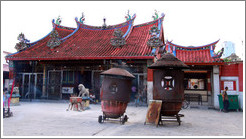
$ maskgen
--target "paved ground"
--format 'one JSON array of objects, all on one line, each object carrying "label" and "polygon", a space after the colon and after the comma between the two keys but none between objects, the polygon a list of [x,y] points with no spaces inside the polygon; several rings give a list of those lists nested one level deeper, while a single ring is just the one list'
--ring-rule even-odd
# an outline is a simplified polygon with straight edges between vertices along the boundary
[{"label": "paved ground", "polygon": [[209,109],[203,109],[193,108],[181,110],[180,113],[186,115],[181,118],[182,122],[180,127],[177,122],[167,122],[162,126],[157,127],[154,125],[144,125],[145,118],[147,111],[147,107],[142,107],[128,106],[126,112],[129,118],[125,125],[122,125],[117,122],[106,122],[102,124],[98,124],[98,116],[102,114],[100,105],[90,104],[90,109],[82,112],[74,111],[66,111],[69,102],[21,102],[19,106],[12,106],[11,109],[14,115],[13,117],[3,119],[3,135],[6,136],[166,136],[164,137],[173,136],[243,136],[244,129],[243,126],[244,121],[243,118],[243,112],[234,112],[224,113],[217,110]]}]

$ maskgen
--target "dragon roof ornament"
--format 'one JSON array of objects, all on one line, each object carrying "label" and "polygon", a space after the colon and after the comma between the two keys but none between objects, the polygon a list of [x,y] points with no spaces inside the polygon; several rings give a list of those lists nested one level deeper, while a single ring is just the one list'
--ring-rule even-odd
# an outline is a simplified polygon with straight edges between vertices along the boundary
[{"label": "dragon roof ornament", "polygon": [[60,25],[62,20],[61,19],[59,15],[58,18],[56,20],[56,24],[59,25]]},{"label": "dragon roof ornament", "polygon": [[131,20],[131,15],[129,13],[129,9],[128,12],[126,16],[125,17],[127,21]]},{"label": "dragon roof ornament", "polygon": [[24,34],[22,33],[18,35],[17,40],[19,40],[19,43],[16,43],[15,48],[17,51],[20,51],[30,46],[29,44],[26,44],[30,42],[30,41],[26,39]]},{"label": "dragon roof ornament", "polygon": [[153,20],[157,20],[159,18],[157,10],[155,10],[155,12],[153,16],[152,15]]},{"label": "dragon roof ornament", "polygon": [[218,51],[218,52],[214,54],[213,58],[221,58],[222,55],[224,51],[224,48],[222,48],[222,49]]},{"label": "dragon roof ornament", "polygon": [[82,23],[83,25],[85,18],[83,17],[85,17],[83,12],[82,11],[82,15],[80,19],[80,23]]}]

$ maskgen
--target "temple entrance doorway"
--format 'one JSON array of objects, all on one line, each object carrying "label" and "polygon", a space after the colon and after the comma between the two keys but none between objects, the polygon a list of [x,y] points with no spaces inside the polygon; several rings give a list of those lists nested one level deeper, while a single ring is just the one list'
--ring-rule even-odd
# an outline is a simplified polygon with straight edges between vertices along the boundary
[{"label": "temple entrance doorway", "polygon": [[47,85],[48,99],[58,99],[60,98],[61,100],[62,96],[61,92],[62,78],[62,71],[48,71],[48,81]]}]

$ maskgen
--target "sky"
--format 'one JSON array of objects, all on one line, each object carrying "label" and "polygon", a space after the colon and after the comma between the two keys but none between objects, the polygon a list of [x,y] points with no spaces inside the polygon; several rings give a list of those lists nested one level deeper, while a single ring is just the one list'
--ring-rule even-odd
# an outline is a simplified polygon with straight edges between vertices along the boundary
[{"label": "sky", "polygon": [[15,44],[18,43],[17,37],[21,32],[25,34],[26,38],[32,42],[40,39],[48,34],[52,29],[52,19],[56,19],[59,15],[62,20],[61,25],[76,28],[75,16],[76,17],[80,18],[83,11],[85,16],[84,24],[96,26],[102,26],[104,16],[106,19],[106,24],[111,25],[118,24],[126,21],[125,17],[129,9],[131,15],[136,14],[134,25],[145,23],[153,20],[152,16],[153,16],[156,9],[160,17],[163,12],[165,15],[163,25],[165,38],[175,44],[183,46],[201,46],[220,40],[216,47],[215,52],[222,48],[222,43],[225,41],[230,41],[235,43],[235,49],[236,53],[239,57],[244,58],[245,48],[245,1],[174,1],[93,1],[29,1],[1,1],[1,51],[16,52],[15,48]]}]

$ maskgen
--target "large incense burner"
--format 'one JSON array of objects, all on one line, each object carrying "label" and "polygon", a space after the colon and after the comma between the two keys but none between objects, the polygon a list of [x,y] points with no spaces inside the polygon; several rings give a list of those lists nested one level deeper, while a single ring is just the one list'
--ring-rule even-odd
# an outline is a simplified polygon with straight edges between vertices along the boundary
[{"label": "large incense burner", "polygon": [[104,78],[102,84],[100,97],[101,99],[101,105],[103,113],[103,116],[99,115],[98,122],[101,123],[110,118],[116,119],[120,117],[120,121],[123,125],[127,120],[127,115],[124,115],[127,105],[130,100],[131,88],[132,79],[135,78],[133,75],[126,70],[119,68],[112,68],[108,70],[101,73],[101,75],[104,75]]},{"label": "large incense burner", "polygon": [[154,69],[153,76],[153,99],[156,100],[162,100],[161,115],[162,116],[173,116],[178,114],[181,109],[183,100],[184,100],[184,87],[183,83],[184,77],[184,73],[181,69],[188,68],[188,66],[178,59],[172,54],[166,52],[163,56],[150,66],[147,68]]}]

